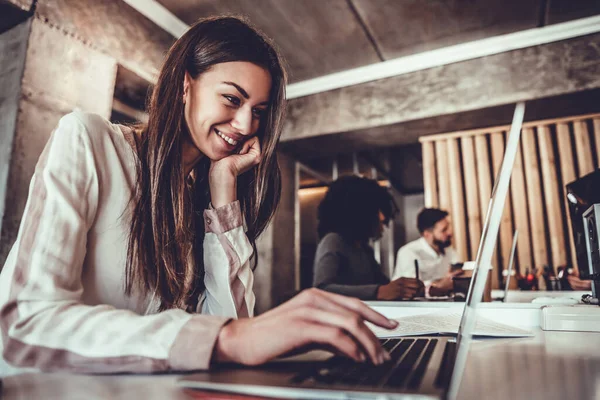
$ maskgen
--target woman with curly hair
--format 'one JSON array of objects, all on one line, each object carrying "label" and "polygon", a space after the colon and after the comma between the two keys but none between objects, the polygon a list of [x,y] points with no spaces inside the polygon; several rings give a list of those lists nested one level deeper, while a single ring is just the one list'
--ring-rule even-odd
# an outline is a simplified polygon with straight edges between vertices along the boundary
[{"label": "woman with curly hair", "polygon": [[368,241],[380,239],[383,229],[394,216],[396,209],[393,199],[386,189],[380,186],[375,180],[355,176],[341,177],[331,184],[318,209],[319,224],[318,229],[320,240],[315,257],[313,286],[331,292],[366,300],[408,300],[422,293],[423,285],[421,281],[411,278],[401,278],[391,282],[383,273],[379,264],[375,259]]}]

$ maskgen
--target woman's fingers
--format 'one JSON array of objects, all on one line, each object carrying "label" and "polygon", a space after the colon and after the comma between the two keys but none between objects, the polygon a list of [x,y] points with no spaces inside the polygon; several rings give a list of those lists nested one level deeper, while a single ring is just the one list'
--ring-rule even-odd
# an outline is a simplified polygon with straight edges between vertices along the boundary
[{"label": "woman's fingers", "polygon": [[330,306],[329,303],[342,307],[358,314],[362,318],[379,326],[390,329],[397,327],[397,322],[389,319],[369,307],[361,301],[357,299],[315,289],[317,300],[316,306],[326,307]]},{"label": "woman's fingers", "polygon": [[304,336],[311,342],[319,343],[321,347],[332,347],[342,354],[356,361],[361,362],[366,361],[366,356],[358,344],[351,337],[344,333],[341,329],[330,326],[316,324],[307,324],[302,330]]},{"label": "woman's fingers", "polygon": [[356,341],[365,352],[374,364],[379,364],[385,361],[389,357],[381,347],[378,340],[371,330],[366,326],[362,319],[355,314],[348,312],[330,312],[317,309],[306,309],[299,312],[302,318],[318,325],[331,326],[342,329]]},{"label": "woman's fingers", "polygon": [[261,151],[260,143],[257,136],[256,138],[256,136],[249,139],[245,142],[244,143],[242,149],[239,154],[250,154],[256,158],[257,158],[257,163],[262,152]]}]

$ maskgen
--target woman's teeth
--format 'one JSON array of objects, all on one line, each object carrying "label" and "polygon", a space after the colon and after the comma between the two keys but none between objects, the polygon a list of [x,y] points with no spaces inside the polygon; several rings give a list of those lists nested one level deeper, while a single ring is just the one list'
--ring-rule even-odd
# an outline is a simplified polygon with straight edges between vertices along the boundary
[{"label": "woman's teeth", "polygon": [[219,131],[217,130],[215,130],[218,136],[219,136],[223,139],[228,143],[235,146],[236,144],[237,146],[238,141],[231,138],[225,135]]}]

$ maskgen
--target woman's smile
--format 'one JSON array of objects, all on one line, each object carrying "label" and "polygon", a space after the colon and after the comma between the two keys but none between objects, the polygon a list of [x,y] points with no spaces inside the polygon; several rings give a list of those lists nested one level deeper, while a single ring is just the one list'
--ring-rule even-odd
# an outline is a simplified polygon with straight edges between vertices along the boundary
[{"label": "woman's smile", "polygon": [[215,128],[214,129],[216,133],[221,139],[229,145],[233,147],[234,147],[241,141],[234,139],[233,134],[226,134],[222,132]]}]

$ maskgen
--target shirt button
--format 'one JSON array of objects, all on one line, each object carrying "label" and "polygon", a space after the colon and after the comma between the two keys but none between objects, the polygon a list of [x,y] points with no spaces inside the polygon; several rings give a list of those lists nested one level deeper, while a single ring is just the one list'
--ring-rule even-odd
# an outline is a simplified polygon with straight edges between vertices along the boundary
[{"label": "shirt button", "polygon": [[212,221],[211,220],[210,218],[207,218],[207,223],[210,225]]}]

